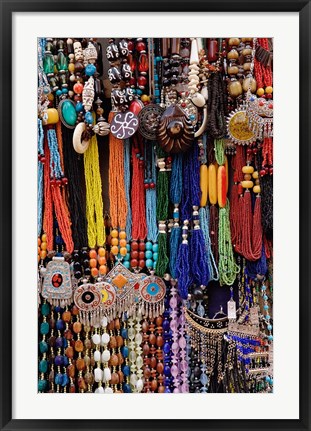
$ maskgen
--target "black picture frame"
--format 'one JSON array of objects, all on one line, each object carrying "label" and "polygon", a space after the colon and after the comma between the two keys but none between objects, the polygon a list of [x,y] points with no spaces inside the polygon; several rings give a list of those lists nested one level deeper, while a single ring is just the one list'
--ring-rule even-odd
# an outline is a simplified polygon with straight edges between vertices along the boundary
[{"label": "black picture frame", "polygon": [[[311,306],[310,301],[309,282],[311,278],[310,267],[310,160],[310,103],[311,51],[310,34],[311,10],[310,1],[294,0],[241,0],[237,1],[223,0],[212,1],[202,0],[187,1],[183,0],[163,0],[148,3],[143,0],[128,1],[110,0],[84,0],[43,2],[39,0],[27,1],[10,1],[0,0],[1,10],[1,105],[0,128],[1,134],[0,157],[1,168],[0,193],[0,214],[1,218],[0,229],[1,244],[0,251],[0,275],[1,279],[0,300],[0,420],[1,430],[86,430],[104,429],[108,430],[163,430],[181,429],[236,430],[311,430],[310,419],[310,312]],[[232,12],[299,12],[299,89],[300,103],[299,138],[299,186],[299,276],[297,273],[297,285],[299,280],[299,300],[300,304],[299,327],[300,351],[299,370],[300,416],[299,420],[170,420],[88,420],[35,420],[20,420],[12,419],[12,365],[9,354],[12,350],[11,324],[14,317],[12,305],[12,284],[10,276],[12,269],[12,209],[12,173],[14,169],[12,165],[12,17],[14,12],[70,12],[74,6],[76,12],[102,11],[125,12],[185,12],[189,11]],[[288,83],[288,87],[283,91],[299,91],[296,83]],[[298,375],[298,370],[290,370]],[[287,61],[290,63],[290,52]]]}]

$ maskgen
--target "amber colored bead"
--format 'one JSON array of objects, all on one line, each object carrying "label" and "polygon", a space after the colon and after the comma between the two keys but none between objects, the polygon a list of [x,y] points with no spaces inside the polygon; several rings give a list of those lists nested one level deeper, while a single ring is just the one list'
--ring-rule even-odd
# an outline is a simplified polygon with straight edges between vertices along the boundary
[{"label": "amber colored bead", "polygon": [[119,236],[120,239],[126,239],[126,232],[124,231],[120,231]]},{"label": "amber colored bead", "polygon": [[88,389],[87,388],[87,385],[83,377],[79,377],[78,380],[78,385],[79,389],[84,390]]},{"label": "amber colored bead", "polygon": [[95,362],[94,357],[91,357],[90,362],[90,366],[93,367],[95,366]]},{"label": "amber colored bead", "polygon": [[85,362],[83,358],[78,358],[76,361],[76,368],[80,371],[81,371],[85,370],[86,366]]},{"label": "amber colored bead", "polygon": [[78,315],[79,314],[79,310],[77,306],[75,305],[74,305],[71,310],[71,311],[73,315]]},{"label": "amber colored bead", "polygon": [[111,378],[110,383],[114,385],[119,383],[119,375],[115,372],[114,371],[111,375]]},{"label": "amber colored bead", "polygon": [[118,246],[114,245],[116,246],[112,246],[111,248],[111,252],[113,255],[117,255],[119,251]]},{"label": "amber colored bead", "polygon": [[156,379],[155,379],[151,381],[151,389],[152,391],[156,391],[158,387],[158,383]]},{"label": "amber colored bead", "polygon": [[162,347],[164,343],[164,340],[162,336],[158,336],[156,342],[157,346]]},{"label": "amber colored bead", "polygon": [[86,356],[85,354],[84,359],[86,366],[89,366],[91,361],[91,359],[87,354]]},{"label": "amber colored bead", "polygon": [[70,322],[71,318],[71,312],[69,311],[64,311],[62,315],[62,320],[66,322]]},{"label": "amber colored bead", "polygon": [[149,329],[149,325],[147,321],[146,320],[142,322],[142,328],[143,332],[147,332]]},{"label": "amber colored bead", "polygon": [[101,265],[99,268],[99,273],[102,275],[106,275],[107,271],[107,266],[105,265]]},{"label": "amber colored bead", "polygon": [[65,354],[68,358],[72,359],[74,355],[74,351],[72,347],[70,346],[68,346],[65,350]]},{"label": "amber colored bead", "polygon": [[99,247],[98,250],[98,255],[101,257],[105,257],[106,250],[104,249],[106,248],[101,247]]},{"label": "amber colored bead", "polygon": [[97,253],[95,249],[91,249],[89,252],[89,256],[92,260],[92,258],[95,259],[97,258]]},{"label": "amber colored bead", "polygon": [[157,372],[160,374],[162,374],[164,370],[164,366],[162,362],[158,362],[156,368]]},{"label": "amber colored bead", "polygon": [[162,385],[161,384],[158,388],[158,393],[164,393],[165,389],[166,388]]},{"label": "amber colored bead", "polygon": [[82,326],[80,322],[74,322],[73,327],[73,331],[76,333],[80,333],[82,329]]},{"label": "amber colored bead", "polygon": [[89,264],[91,268],[95,268],[97,265],[97,260],[95,258],[91,258],[89,262]]},{"label": "amber colored bead", "polygon": [[100,265],[104,265],[108,262],[107,261],[105,257],[106,256],[102,256],[98,258],[98,264]]},{"label": "amber colored bead", "polygon": [[117,230],[115,229],[114,228],[111,232],[111,237],[114,238],[118,238],[119,234]]},{"label": "amber colored bead", "polygon": [[46,258],[47,254],[46,250],[42,250],[40,253],[40,258],[44,260]]},{"label": "amber colored bead", "polygon": [[75,345],[75,350],[78,352],[82,352],[83,350],[83,342],[80,340],[76,340]]},{"label": "amber colored bead", "polygon": [[119,336],[116,336],[117,345],[118,347],[122,347],[124,343],[124,341],[122,337],[123,336],[117,335]]},{"label": "amber colored bead", "polygon": [[116,318],[114,321],[114,326],[116,330],[120,330],[121,326],[120,321],[120,319]]},{"label": "amber colored bead", "polygon": [[157,363],[157,361],[155,357],[153,355],[150,359],[150,364],[151,368],[155,369],[154,368],[156,367]]},{"label": "amber colored bead", "polygon": [[111,366],[117,366],[119,364],[119,360],[117,355],[116,354],[112,354],[110,358],[110,362],[109,360]]},{"label": "amber colored bead", "polygon": [[75,393],[76,392],[75,385],[71,384],[69,390],[70,393]]},{"label": "amber colored bead", "polygon": [[117,342],[115,337],[113,336],[111,336],[110,339],[109,343],[110,347],[111,348],[113,349],[117,347]]},{"label": "amber colored bead", "polygon": [[148,345],[149,348],[149,335],[145,333],[143,335],[143,342]]},{"label": "amber colored bead", "polygon": [[156,318],[156,324],[157,326],[161,326],[163,322],[163,318],[160,316]]},{"label": "amber colored bead", "polygon": [[122,371],[117,371],[119,377],[119,381],[121,384],[124,380],[124,375]]},{"label": "amber colored bead", "polygon": [[99,272],[97,268],[96,267],[92,267],[94,268],[91,268],[91,274],[94,278],[98,276]]},{"label": "amber colored bead", "polygon": [[156,338],[155,334],[150,334],[149,336],[149,340],[150,344],[154,345],[156,342]]},{"label": "amber colored bead", "polygon": [[69,366],[68,364],[67,371],[67,375],[72,378],[75,376],[75,365],[71,364]]},{"label": "amber colored bead", "polygon": [[126,239],[120,239],[119,243],[120,245],[120,247],[126,247],[127,244]]},{"label": "amber colored bead", "polygon": [[119,242],[118,238],[112,237],[111,241],[111,245],[114,246],[118,246]]},{"label": "amber colored bead", "polygon": [[136,251],[137,251],[139,246],[138,247],[138,242],[136,241],[132,241],[131,246],[131,250]]}]

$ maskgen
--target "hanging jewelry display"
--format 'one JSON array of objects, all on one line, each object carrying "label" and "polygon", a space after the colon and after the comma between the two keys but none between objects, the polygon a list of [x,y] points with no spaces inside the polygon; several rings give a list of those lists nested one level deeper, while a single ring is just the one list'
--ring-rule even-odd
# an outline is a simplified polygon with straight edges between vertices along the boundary
[{"label": "hanging jewelry display", "polygon": [[41,293],[44,298],[48,300],[51,304],[55,305],[59,305],[63,307],[72,303],[72,290],[70,268],[68,263],[63,258],[59,257],[55,257],[47,264]]}]

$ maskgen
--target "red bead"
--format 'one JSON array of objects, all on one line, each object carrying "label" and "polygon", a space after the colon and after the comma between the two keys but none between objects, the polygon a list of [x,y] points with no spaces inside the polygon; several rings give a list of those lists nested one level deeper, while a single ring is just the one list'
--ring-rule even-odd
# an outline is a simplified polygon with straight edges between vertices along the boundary
[{"label": "red bead", "polygon": [[129,86],[136,86],[136,78],[134,77],[133,76],[130,80],[129,84],[131,85]]},{"label": "red bead", "polygon": [[171,164],[172,162],[172,158],[171,157],[167,157],[166,161],[167,159],[167,163]]},{"label": "red bead", "polygon": [[261,170],[260,171],[260,176],[263,177],[266,173],[267,172],[263,169]]},{"label": "red bead", "polygon": [[136,250],[138,250],[138,242],[136,241],[132,241],[131,245],[131,249],[135,251]]},{"label": "red bead", "polygon": [[134,47],[134,42],[132,41],[128,41],[128,49],[131,51],[133,51]]},{"label": "red bead", "polygon": [[139,254],[138,251],[132,251],[131,254],[130,253],[132,259],[137,259]]},{"label": "red bead", "polygon": [[63,185],[67,185],[68,183],[68,179],[65,177],[62,178],[62,183]]},{"label": "red bead", "polygon": [[43,165],[46,161],[46,159],[43,155],[40,160]]},{"label": "red bead", "polygon": [[139,260],[139,266],[141,269],[145,267],[145,260]]},{"label": "red bead", "polygon": [[259,106],[263,106],[264,104],[263,100],[262,102],[261,100],[259,103]]},{"label": "red bead", "polygon": [[181,105],[181,107],[185,108],[187,106],[185,102],[184,101]]},{"label": "red bead", "polygon": [[145,254],[144,251],[140,251],[139,254],[139,259],[141,260],[145,258]]},{"label": "red bead", "polygon": [[148,183],[146,183],[145,182],[144,187],[146,190],[150,188]]},{"label": "red bead", "polygon": [[272,94],[267,94],[265,95],[267,99],[272,99]]},{"label": "red bead", "polygon": [[145,243],[142,241],[140,241],[139,244],[139,250],[141,251],[145,251]]},{"label": "red bead", "polygon": [[247,155],[248,155],[252,154],[252,150],[248,148],[247,151]]},{"label": "red bead", "polygon": [[132,259],[130,262],[132,268],[136,268],[138,266],[138,262],[137,259]]},{"label": "red bead", "polygon": [[77,94],[81,94],[83,90],[83,86],[82,84],[78,82],[79,83],[76,83],[73,87],[73,91]]},{"label": "red bead", "polygon": [[50,182],[51,186],[55,186],[56,184],[56,180],[55,179],[51,179]]},{"label": "red bead", "polygon": [[238,193],[239,195],[243,194],[243,188],[241,184],[238,184]]},{"label": "red bead", "polygon": [[272,175],[273,173],[273,167],[270,167],[269,170],[269,174]]},{"label": "red bead", "polygon": [[60,187],[62,185],[62,181],[59,179],[57,180],[56,181],[56,185]]},{"label": "red bead", "polygon": [[268,173],[269,173],[269,168],[267,167],[265,167],[265,172]]},{"label": "red bead", "polygon": [[269,109],[273,109],[273,104],[271,102],[268,106]]},{"label": "red bead", "polygon": [[141,160],[139,162],[139,167],[142,168],[144,167],[144,162],[145,161]]},{"label": "red bead", "polygon": [[150,188],[153,189],[155,188],[155,183],[151,182],[153,183],[150,183]]},{"label": "red bead", "polygon": [[146,50],[146,46],[144,42],[138,42],[136,45],[136,50],[139,52],[145,51]]},{"label": "red bead", "polygon": [[141,86],[145,86],[147,83],[147,78],[144,76],[139,76],[137,80],[138,85]]},{"label": "red bead", "polygon": [[258,151],[258,149],[256,148],[253,149],[253,154],[256,155]]}]

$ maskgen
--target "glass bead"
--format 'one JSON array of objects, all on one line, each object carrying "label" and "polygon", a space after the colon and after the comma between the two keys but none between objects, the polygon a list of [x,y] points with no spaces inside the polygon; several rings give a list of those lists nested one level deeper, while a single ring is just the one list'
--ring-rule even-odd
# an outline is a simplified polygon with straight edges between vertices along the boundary
[{"label": "glass bead", "polygon": [[123,392],[126,393],[131,393],[132,391],[130,384],[126,383],[123,385]]},{"label": "glass bead", "polygon": [[42,304],[41,310],[41,314],[44,316],[47,316],[50,312],[50,307],[48,303],[43,303],[45,304]]},{"label": "glass bead", "polygon": [[63,331],[65,328],[65,322],[63,320],[59,319],[56,322],[56,329],[60,331]]},{"label": "glass bead", "polygon": [[127,346],[122,346],[121,349],[120,348],[122,354],[124,358],[127,358],[129,354],[129,350]]},{"label": "glass bead", "polygon": [[147,259],[146,262],[146,267],[148,268],[152,268],[153,266],[153,260],[151,259]]},{"label": "glass bead", "polygon": [[136,332],[135,339],[136,344],[139,344],[139,346],[142,342],[142,336],[140,332],[138,332],[137,334]]},{"label": "glass bead", "polygon": [[136,358],[136,354],[135,351],[130,351],[129,355],[129,359],[131,362],[135,362]]},{"label": "glass bead", "polygon": [[146,259],[152,259],[153,255],[153,254],[151,250],[147,250],[145,254]]},{"label": "glass bead", "polygon": [[158,253],[153,253],[153,260],[156,261],[158,260]]},{"label": "glass bead", "polygon": [[41,341],[39,344],[40,353],[45,353],[47,352],[49,347],[48,348],[48,344],[45,341]]},{"label": "glass bead", "polygon": [[44,335],[48,334],[49,330],[49,323],[47,322],[42,322],[40,326],[40,332],[43,336]]},{"label": "glass bead", "polygon": [[130,262],[127,260],[123,262],[123,264],[128,270],[130,267]]},{"label": "glass bead", "polygon": [[55,377],[55,384],[57,385],[61,385],[62,383],[63,378],[61,373],[57,373]]},{"label": "glass bead", "polygon": [[152,251],[154,252],[158,252],[158,248],[159,248],[157,243],[156,243],[152,245]]},{"label": "glass bead", "polygon": [[128,332],[126,328],[122,328],[121,331],[121,336],[126,339],[128,338]]},{"label": "glass bead", "polygon": [[148,251],[152,250],[153,245],[152,244],[150,241],[147,241],[146,244],[146,250],[150,250]]},{"label": "glass bead", "polygon": [[128,365],[124,365],[122,369],[123,372],[126,377],[130,375],[130,367]]},{"label": "glass bead", "polygon": [[39,380],[38,383],[38,391],[43,392],[47,389],[47,380]]},{"label": "glass bead", "polygon": [[39,363],[39,372],[42,373],[46,373],[48,368],[48,362],[45,360],[41,360]]},{"label": "glass bead", "polygon": [[270,323],[267,327],[267,328],[270,332],[272,330],[272,326]]},{"label": "glass bead", "polygon": [[136,360],[136,362],[137,368],[141,368],[143,365],[143,358],[140,356],[138,356]]}]

